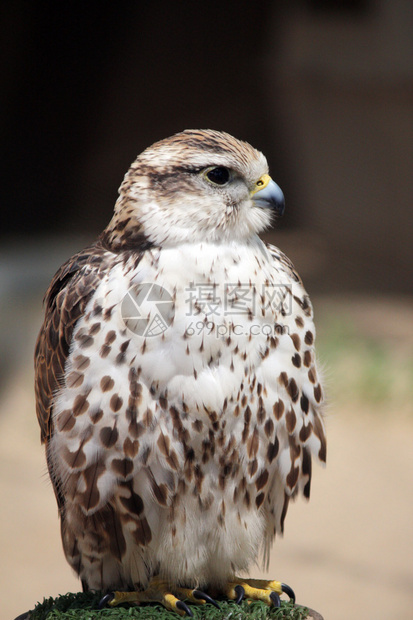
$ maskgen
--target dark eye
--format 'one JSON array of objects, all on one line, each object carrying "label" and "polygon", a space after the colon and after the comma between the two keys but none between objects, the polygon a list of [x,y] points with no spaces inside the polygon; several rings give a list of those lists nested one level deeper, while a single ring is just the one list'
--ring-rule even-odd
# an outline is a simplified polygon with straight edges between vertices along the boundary
[{"label": "dark eye", "polygon": [[218,166],[210,169],[206,174],[208,180],[217,185],[223,186],[229,181],[230,175],[229,171],[226,167]]}]

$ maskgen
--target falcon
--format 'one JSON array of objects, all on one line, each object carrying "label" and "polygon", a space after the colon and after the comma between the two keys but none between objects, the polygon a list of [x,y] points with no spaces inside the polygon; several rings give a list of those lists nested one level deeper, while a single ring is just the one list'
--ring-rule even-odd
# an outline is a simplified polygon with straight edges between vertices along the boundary
[{"label": "falcon", "polygon": [[311,302],[290,260],[277,247],[264,243],[258,236],[284,211],[284,195],[269,175],[265,155],[227,133],[210,130],[187,130],[152,145],[139,155],[124,178],[110,223],[94,244],[73,256],[56,273],[45,296],[45,316],[35,350],[37,416],[60,515],[63,546],[67,561],[80,577],[84,589],[106,591],[102,604],[158,602],[182,615],[192,615],[189,603],[216,603],[214,597],[222,595],[238,601],[245,597],[279,605],[282,592],[294,598],[292,588],[280,582],[241,578],[260,557],[266,565],[275,534],[281,533],[290,499],[300,492],[309,498],[312,458],[323,463],[327,457],[322,411],[323,394],[315,361],[313,312]]}]

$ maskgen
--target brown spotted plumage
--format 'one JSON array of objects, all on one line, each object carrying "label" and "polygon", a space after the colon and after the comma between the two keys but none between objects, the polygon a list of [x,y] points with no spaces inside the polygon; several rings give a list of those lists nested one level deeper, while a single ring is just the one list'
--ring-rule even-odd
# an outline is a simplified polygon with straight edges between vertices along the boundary
[{"label": "brown spotted plumage", "polygon": [[[312,305],[290,260],[277,248],[264,244],[256,234],[270,225],[273,215],[281,209],[281,192],[269,178],[265,157],[249,145],[221,132],[189,130],[153,145],[139,156],[125,177],[112,221],[95,244],[71,258],[56,274],[45,296],[45,319],[36,346],[36,407],[50,475],[58,501],[64,552],[86,589],[148,589],[157,575],[175,589],[183,586],[222,589],[232,597],[235,573],[248,568],[261,553],[266,562],[275,533],[282,532],[290,498],[300,491],[310,496],[311,456],[324,463],[326,451],[322,413],[323,392],[315,363]],[[132,292],[139,311],[134,322],[124,314]],[[138,330],[142,316],[146,326],[155,318],[155,332]],[[157,297],[144,296],[156,285]],[[159,316],[159,304],[169,304]]]}]

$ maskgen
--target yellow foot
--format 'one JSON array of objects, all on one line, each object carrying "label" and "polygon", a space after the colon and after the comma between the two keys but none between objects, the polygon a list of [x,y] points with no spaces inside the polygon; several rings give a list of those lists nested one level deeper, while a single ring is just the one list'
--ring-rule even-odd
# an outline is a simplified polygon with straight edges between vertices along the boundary
[{"label": "yellow foot", "polygon": [[157,603],[162,605],[166,608],[179,614],[179,615],[193,617],[193,614],[188,606],[180,597],[184,598],[195,604],[201,604],[210,603],[214,605],[219,609],[219,605],[207,594],[199,590],[179,587],[171,587],[168,582],[155,576],[150,582],[147,589],[143,591],[123,592],[116,591],[108,594],[102,598],[99,604],[100,609],[106,606],[113,607],[125,603],[133,603],[138,605],[142,603]]},{"label": "yellow foot", "polygon": [[277,581],[270,581],[254,579],[250,579],[246,580],[236,577],[234,582],[228,583],[225,592],[226,596],[230,599],[234,600],[239,604],[244,598],[254,600],[259,600],[276,607],[280,607],[280,595],[285,592],[293,603],[295,603],[295,595],[292,589],[287,585]]}]

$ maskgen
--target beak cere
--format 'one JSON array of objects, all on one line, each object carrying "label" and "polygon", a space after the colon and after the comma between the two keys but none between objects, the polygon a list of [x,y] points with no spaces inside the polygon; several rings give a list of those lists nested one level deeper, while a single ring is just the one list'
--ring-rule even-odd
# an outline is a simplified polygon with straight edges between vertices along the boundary
[{"label": "beak cere", "polygon": [[263,175],[258,181],[255,188],[251,193],[254,205],[263,208],[269,208],[274,210],[276,216],[280,217],[283,215],[285,208],[285,202],[283,193],[279,186],[267,175]]}]

